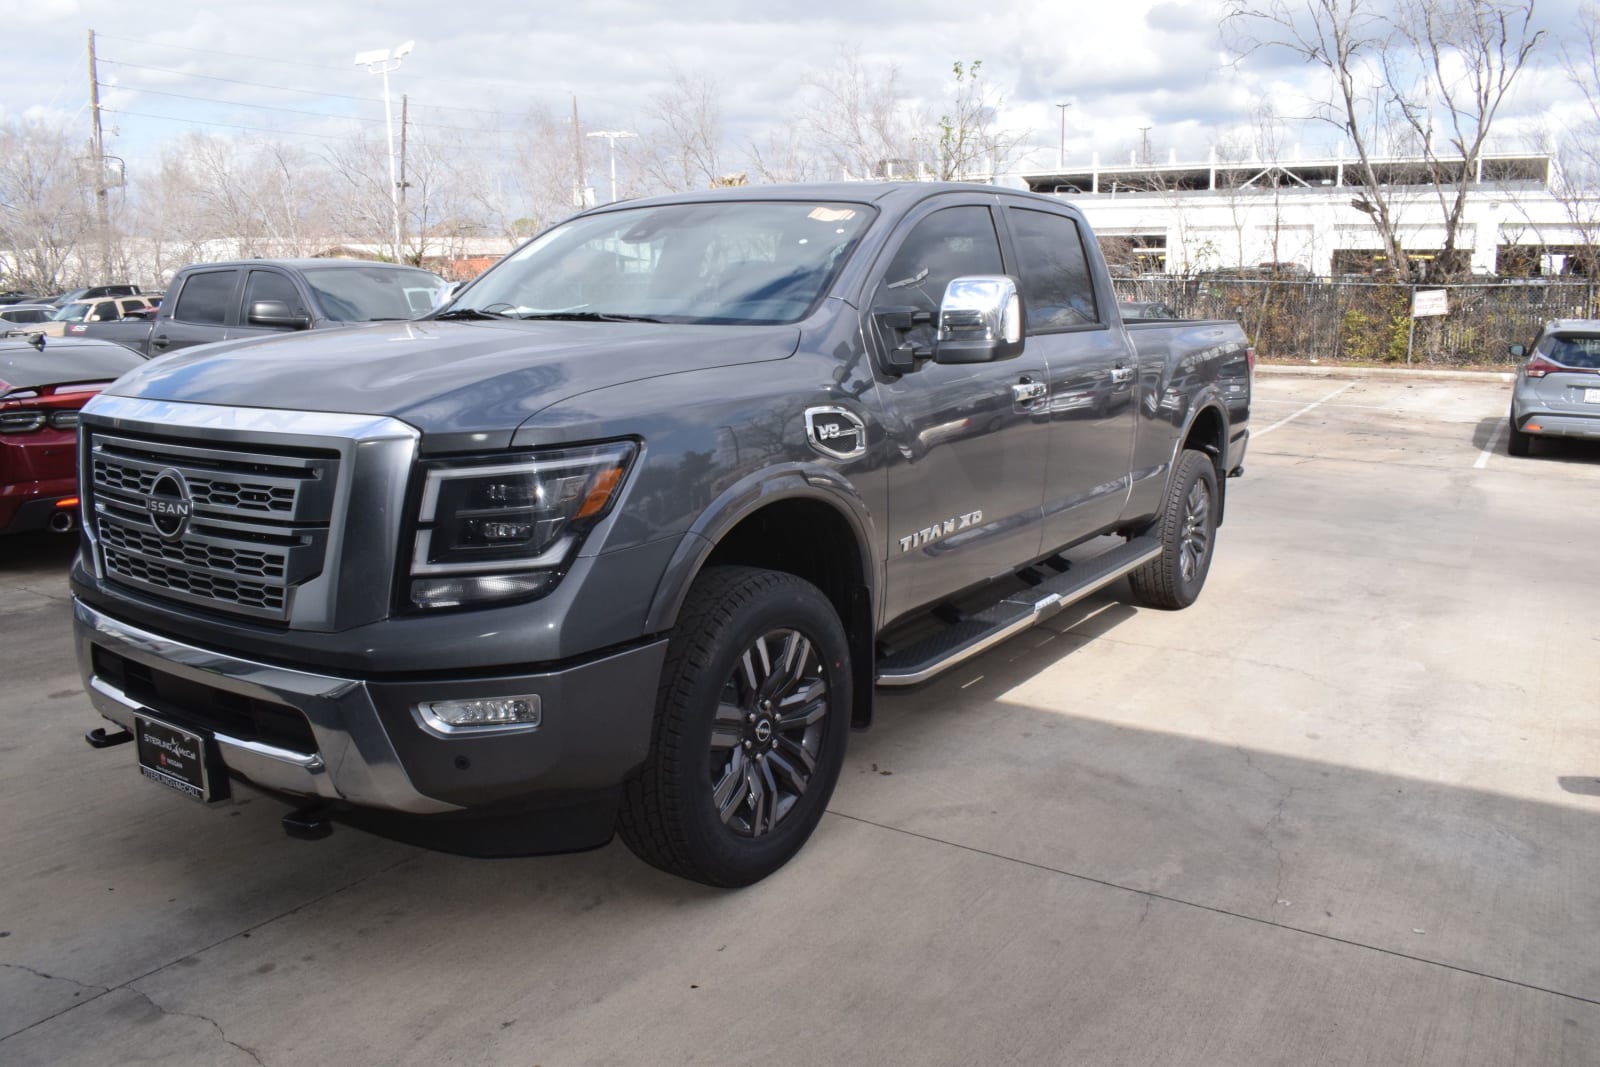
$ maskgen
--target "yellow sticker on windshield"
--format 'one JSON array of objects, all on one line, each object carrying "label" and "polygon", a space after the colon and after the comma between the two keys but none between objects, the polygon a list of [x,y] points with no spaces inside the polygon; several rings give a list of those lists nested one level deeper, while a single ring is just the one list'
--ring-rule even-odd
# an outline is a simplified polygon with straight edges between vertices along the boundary
[{"label": "yellow sticker on windshield", "polygon": [[852,219],[855,214],[855,210],[844,208],[833,208],[819,206],[811,211],[808,216],[811,219],[823,222],[837,222]]}]

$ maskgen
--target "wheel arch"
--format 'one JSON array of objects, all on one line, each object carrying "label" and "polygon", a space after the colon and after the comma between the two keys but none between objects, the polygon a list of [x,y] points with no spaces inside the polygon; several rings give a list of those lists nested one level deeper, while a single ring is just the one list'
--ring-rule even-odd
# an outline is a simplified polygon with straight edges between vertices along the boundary
[{"label": "wheel arch", "polygon": [[1228,419],[1226,409],[1219,397],[1208,395],[1195,405],[1181,435],[1177,441],[1171,468],[1175,475],[1178,458],[1184,450],[1193,449],[1209,455],[1216,472],[1217,490],[1217,525],[1221,526],[1225,507],[1227,475]]},{"label": "wheel arch", "polygon": [[693,580],[708,566],[739,564],[792,573],[816,586],[833,605],[844,625],[852,656],[852,725],[860,729],[870,724],[872,712],[876,590],[881,588],[881,566],[869,548],[871,525],[867,509],[851,485],[830,469],[795,464],[744,479],[718,497],[683,538],[658,586],[646,618],[646,632],[662,632],[673,628]]}]

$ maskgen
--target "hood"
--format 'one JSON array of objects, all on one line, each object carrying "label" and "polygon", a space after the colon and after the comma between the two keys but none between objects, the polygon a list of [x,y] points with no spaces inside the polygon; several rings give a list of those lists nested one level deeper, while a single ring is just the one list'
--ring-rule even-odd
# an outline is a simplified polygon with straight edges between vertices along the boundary
[{"label": "hood", "polygon": [[16,390],[63,384],[111,381],[133,368],[145,366],[145,360],[125,347],[111,343],[78,344],[68,343],[48,343],[42,352],[25,342],[13,342],[0,347],[0,395]]},{"label": "hood", "polygon": [[801,333],[796,326],[720,326],[542,321],[452,322],[425,321],[381,324],[214,343],[153,360],[106,391],[113,395],[204,404],[393,416],[428,434],[509,433],[531,415],[549,405],[590,390],[674,373],[786,358],[795,351]]}]

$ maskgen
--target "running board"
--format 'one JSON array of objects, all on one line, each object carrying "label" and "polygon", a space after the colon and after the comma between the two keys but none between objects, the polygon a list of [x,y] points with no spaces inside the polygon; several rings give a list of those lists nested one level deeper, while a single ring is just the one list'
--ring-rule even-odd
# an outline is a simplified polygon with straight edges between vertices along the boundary
[{"label": "running board", "polygon": [[978,654],[1052,616],[1159,556],[1163,547],[1157,537],[1142,537],[1082,563],[1074,563],[1070,569],[948,626],[944,631],[893,652],[878,661],[877,684],[888,687],[913,686]]}]

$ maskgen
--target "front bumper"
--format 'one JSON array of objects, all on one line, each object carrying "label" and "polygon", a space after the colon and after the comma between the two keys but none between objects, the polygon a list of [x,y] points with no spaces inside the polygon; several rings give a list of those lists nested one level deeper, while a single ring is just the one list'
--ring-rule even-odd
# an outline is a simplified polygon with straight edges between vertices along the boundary
[{"label": "front bumper", "polygon": [[[214,736],[229,777],[273,793],[378,812],[433,815],[613,789],[642,761],[648,748],[656,691],[666,642],[658,640],[535,673],[458,672],[443,668],[417,671],[402,677],[368,679],[318,674],[202,648],[120,621],[74,597],[74,633],[79,666],[93,705],[106,718],[131,730],[135,715],[144,714]],[[481,736],[440,736],[425,729],[413,709],[423,701],[538,694],[544,715],[538,729]]]}]

